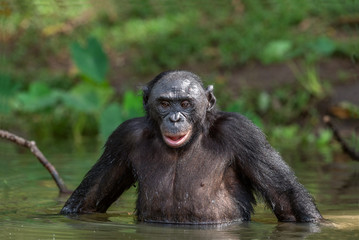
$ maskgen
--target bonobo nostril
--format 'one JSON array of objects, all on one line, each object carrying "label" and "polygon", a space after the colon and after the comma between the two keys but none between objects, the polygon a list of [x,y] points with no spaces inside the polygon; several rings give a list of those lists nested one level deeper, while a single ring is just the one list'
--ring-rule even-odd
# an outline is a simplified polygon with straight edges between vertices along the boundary
[{"label": "bonobo nostril", "polygon": [[179,112],[171,114],[169,118],[170,118],[170,121],[174,122],[178,122],[181,118],[180,117],[180,113]]}]

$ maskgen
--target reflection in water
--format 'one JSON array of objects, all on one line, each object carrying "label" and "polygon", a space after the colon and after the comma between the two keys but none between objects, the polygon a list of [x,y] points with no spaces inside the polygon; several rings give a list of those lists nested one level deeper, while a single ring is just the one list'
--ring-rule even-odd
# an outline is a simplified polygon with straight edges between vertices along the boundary
[{"label": "reflection in water", "polygon": [[[222,225],[182,225],[160,224],[139,223],[133,224],[125,224],[118,222],[109,221],[109,218],[106,219],[106,214],[95,215],[91,214],[86,217],[74,218],[56,216],[52,216],[55,222],[65,223],[67,227],[61,227],[70,229],[68,233],[57,233],[57,237],[70,237],[68,234],[71,233],[71,237],[75,237],[77,239],[99,238],[134,239],[223,239],[303,239],[312,234],[320,233],[322,227],[317,224],[303,224],[289,223],[267,224],[252,222],[239,223]],[[42,216],[48,220],[50,216]]]},{"label": "reflection in water", "polygon": [[[136,196],[136,189],[132,188],[123,195],[109,210],[108,214],[92,214],[68,217],[57,215],[68,196],[59,196],[57,188],[49,175],[30,153],[19,154],[13,145],[0,141],[0,233],[1,239],[142,239],[329,239],[359,239],[359,163],[340,159],[332,164],[318,164],[318,159],[308,160],[304,163],[299,161],[291,164],[300,180],[316,198],[318,206],[324,217],[331,221],[319,224],[278,223],[272,213],[262,204],[258,205],[252,222],[223,225],[198,226],[180,225],[137,223],[134,218],[134,212]],[[45,153],[55,166],[70,187],[75,188],[86,172],[95,161],[99,153],[87,152],[64,154],[63,149],[58,149],[54,152]]]}]

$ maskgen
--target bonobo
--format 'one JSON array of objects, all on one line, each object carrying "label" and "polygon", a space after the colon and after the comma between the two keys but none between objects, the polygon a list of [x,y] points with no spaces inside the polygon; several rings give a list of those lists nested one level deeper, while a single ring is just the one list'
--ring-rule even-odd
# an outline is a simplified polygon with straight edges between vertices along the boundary
[{"label": "bonobo", "polygon": [[199,77],[191,72],[183,71],[167,71],[156,76],[143,90],[143,100],[146,116],[129,120],[123,123],[114,131],[106,142],[104,151],[99,160],[88,173],[61,210],[61,214],[73,214],[99,212],[105,212],[120,195],[138,181],[138,196],[136,206],[136,212],[138,221],[165,223],[192,224],[213,224],[237,221],[249,221],[255,202],[254,192],[260,194],[280,221],[313,222],[319,221],[323,218],[317,209],[311,196],[297,180],[294,174],[274,149],[270,146],[262,132],[250,121],[240,114],[223,112],[215,108],[216,99],[211,85],[205,89]]}]

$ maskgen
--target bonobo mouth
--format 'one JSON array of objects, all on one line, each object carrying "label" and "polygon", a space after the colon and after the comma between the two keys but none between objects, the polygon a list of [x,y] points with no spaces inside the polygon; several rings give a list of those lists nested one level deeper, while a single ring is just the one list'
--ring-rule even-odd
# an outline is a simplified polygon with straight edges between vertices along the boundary
[{"label": "bonobo mouth", "polygon": [[177,134],[168,134],[170,133],[163,134],[163,136],[165,143],[169,146],[173,148],[177,148],[183,146],[189,139],[191,134],[191,130],[190,130],[186,132],[182,132]]}]

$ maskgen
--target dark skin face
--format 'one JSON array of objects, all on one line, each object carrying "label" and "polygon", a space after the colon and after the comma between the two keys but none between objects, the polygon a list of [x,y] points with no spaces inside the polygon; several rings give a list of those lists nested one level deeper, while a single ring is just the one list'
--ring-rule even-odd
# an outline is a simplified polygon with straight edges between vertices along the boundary
[{"label": "dark skin face", "polygon": [[151,92],[149,99],[149,103],[152,110],[151,114],[155,116],[156,121],[158,122],[162,137],[167,146],[174,148],[179,148],[187,144],[193,136],[193,125],[200,123],[200,120],[205,118],[206,111],[211,107],[211,103],[208,101],[208,97],[211,93],[210,90],[205,91],[201,85],[189,77],[185,78],[175,78],[177,79],[167,78],[161,79],[154,87]]}]

